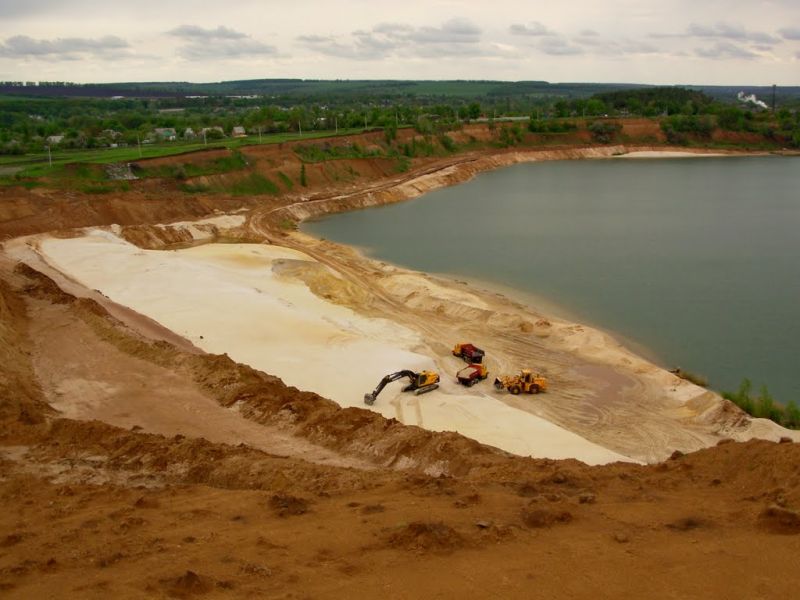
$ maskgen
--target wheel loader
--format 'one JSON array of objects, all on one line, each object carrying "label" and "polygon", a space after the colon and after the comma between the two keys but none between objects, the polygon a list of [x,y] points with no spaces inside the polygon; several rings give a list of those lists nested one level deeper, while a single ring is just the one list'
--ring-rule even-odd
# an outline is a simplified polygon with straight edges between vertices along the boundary
[{"label": "wheel loader", "polygon": [[402,392],[412,392],[416,395],[418,395],[432,391],[438,388],[440,379],[438,373],[430,371],[424,370],[420,372],[416,372],[409,370],[403,370],[386,375],[379,383],[373,392],[364,395],[364,403],[368,405],[373,405],[377,397],[388,384],[403,378],[408,378],[410,383],[402,388]]},{"label": "wheel loader", "polygon": [[548,384],[547,379],[537,374],[535,376],[530,369],[522,369],[518,375],[512,376],[501,376],[496,378],[494,382],[495,387],[499,390],[506,389],[513,395],[517,395],[522,392],[534,394],[546,391]]}]

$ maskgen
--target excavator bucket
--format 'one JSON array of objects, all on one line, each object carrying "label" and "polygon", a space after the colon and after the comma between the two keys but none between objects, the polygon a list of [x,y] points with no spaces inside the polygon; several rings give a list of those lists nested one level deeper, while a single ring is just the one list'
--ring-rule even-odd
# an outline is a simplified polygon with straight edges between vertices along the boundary
[{"label": "excavator bucket", "polygon": [[371,393],[369,393],[364,395],[364,401],[366,405],[372,406],[374,403],[376,399],[374,395]]}]

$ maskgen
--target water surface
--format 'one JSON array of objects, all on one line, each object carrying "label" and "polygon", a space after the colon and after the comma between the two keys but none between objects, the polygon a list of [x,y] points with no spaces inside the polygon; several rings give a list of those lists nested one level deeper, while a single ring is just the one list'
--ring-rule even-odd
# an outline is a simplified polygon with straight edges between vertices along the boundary
[{"label": "water surface", "polygon": [[484,174],[465,184],[436,191],[409,202],[333,216],[302,226],[311,234],[362,247],[370,256],[423,271],[455,274],[494,282],[540,296],[564,307],[577,318],[621,334],[651,349],[665,367],[678,366],[706,375],[716,389],[734,389],[745,375],[759,385],[765,382],[779,400],[800,399],[800,204],[800,159],[787,157],[690,158],[686,159],[572,161],[523,164]]}]

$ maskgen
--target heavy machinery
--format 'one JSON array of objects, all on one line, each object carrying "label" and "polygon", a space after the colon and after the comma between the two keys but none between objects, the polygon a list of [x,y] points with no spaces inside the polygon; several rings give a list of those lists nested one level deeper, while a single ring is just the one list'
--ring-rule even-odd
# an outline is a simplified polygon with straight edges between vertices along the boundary
[{"label": "heavy machinery", "polygon": [[518,375],[514,376],[501,376],[496,378],[494,382],[495,387],[500,390],[507,389],[511,394],[516,395],[522,392],[534,394],[546,391],[548,384],[547,379],[537,374],[535,376],[530,369],[522,369]]},{"label": "heavy machinery", "polygon": [[452,351],[452,354],[461,358],[466,362],[470,364],[481,364],[485,355],[484,351],[470,343],[457,343]]},{"label": "heavy machinery", "polygon": [[480,381],[485,380],[488,376],[488,370],[484,364],[471,364],[460,370],[456,375],[458,382],[467,387],[471,387]]},{"label": "heavy machinery", "polygon": [[364,395],[364,403],[368,405],[373,405],[377,397],[388,384],[403,378],[408,378],[410,383],[403,387],[402,392],[412,392],[417,395],[429,392],[438,388],[440,379],[438,373],[430,371],[424,370],[420,372],[416,372],[409,370],[402,370],[386,376],[381,380],[373,392]]}]

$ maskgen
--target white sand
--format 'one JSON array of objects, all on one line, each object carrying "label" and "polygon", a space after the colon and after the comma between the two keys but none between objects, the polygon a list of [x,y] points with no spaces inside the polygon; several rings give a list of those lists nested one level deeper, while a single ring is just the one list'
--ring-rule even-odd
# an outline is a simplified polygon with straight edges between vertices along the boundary
[{"label": "white sand", "polygon": [[[276,246],[244,244],[211,244],[178,251],[144,251],[105,231],[95,230],[83,238],[42,240],[41,253],[50,264],[89,288],[98,289],[114,301],[149,316],[209,352],[228,354],[231,358],[282,378],[287,384],[328,397],[341,405],[365,408],[362,395],[371,391],[385,374],[402,369],[437,369],[432,359],[413,350],[422,346],[417,334],[388,320],[362,317],[350,309],[321,300],[304,283],[273,275],[273,261],[284,259],[313,261],[303,253]],[[552,458],[576,458],[592,465],[629,459],[529,413],[512,408],[474,388],[468,392],[444,372],[441,389],[418,397],[400,392],[405,381],[392,383],[380,396],[372,409],[405,423],[439,431],[455,431],[516,454]]]},{"label": "white sand", "polygon": [[719,153],[711,153],[680,151],[635,151],[615,156],[613,158],[631,158],[635,159],[656,158],[684,158],[707,157],[722,157],[730,155]]}]

